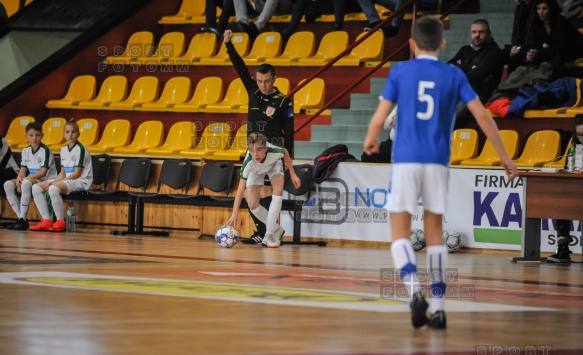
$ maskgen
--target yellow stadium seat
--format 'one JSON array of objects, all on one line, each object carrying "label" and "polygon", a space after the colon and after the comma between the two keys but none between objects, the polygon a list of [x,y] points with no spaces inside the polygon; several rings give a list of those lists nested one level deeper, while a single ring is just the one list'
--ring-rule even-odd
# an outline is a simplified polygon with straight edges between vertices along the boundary
[{"label": "yellow stadium seat", "polygon": [[131,125],[129,121],[125,119],[116,119],[109,122],[105,127],[100,140],[97,144],[86,146],[91,153],[102,153],[111,152],[114,148],[126,146],[130,143]]},{"label": "yellow stadium seat", "polygon": [[215,55],[216,49],[216,43],[217,43],[215,34],[211,33],[197,33],[192,39],[186,52],[182,56],[168,57],[168,63],[178,65],[189,65],[199,63],[202,58],[206,58]]},{"label": "yellow stadium seat", "polygon": [[280,32],[262,32],[255,40],[249,53],[242,57],[246,65],[252,65],[256,66],[265,62],[266,58],[278,56],[280,54],[282,46],[282,40]]},{"label": "yellow stadium seat", "polygon": [[80,109],[95,109],[93,110],[107,109],[110,103],[125,100],[127,96],[127,77],[119,75],[114,75],[106,78],[103,82],[96,98],[92,100],[84,101],[79,102],[78,107]]},{"label": "yellow stadium seat", "polygon": [[139,110],[144,103],[148,103],[158,99],[159,91],[159,82],[157,77],[153,76],[145,76],[137,79],[133,85],[128,98],[122,101],[112,102],[109,106],[109,110],[123,110],[128,111]]},{"label": "yellow stadium seat", "polygon": [[478,152],[478,133],[473,129],[457,129],[452,132],[452,141],[451,148],[450,165],[457,165],[461,163],[461,161],[468,159],[472,159],[476,157]]},{"label": "yellow stadium seat", "polygon": [[[384,51],[384,45],[385,39],[383,33],[379,31],[375,31],[371,36],[357,46],[349,53],[336,62],[333,66],[358,66],[362,63],[370,61],[381,61]],[[363,31],[357,38],[358,39],[368,33]]]},{"label": "yellow stadium seat", "polygon": [[[63,135],[64,126],[66,122],[66,119],[61,117],[52,117],[44,121],[42,125],[43,135],[42,142],[46,145],[50,147],[56,144],[60,144],[65,142],[65,139]],[[26,143],[22,143],[18,145],[17,149],[22,149],[30,145],[28,142]]]},{"label": "yellow stadium seat", "polygon": [[[99,127],[98,121],[93,118],[84,118],[76,121],[79,127],[80,134],[77,140],[83,144],[83,145],[88,146],[92,145],[96,143],[98,139]],[[60,153],[61,148],[68,143],[64,142],[63,143],[51,145],[50,148],[53,153]]]},{"label": "yellow stadium seat", "polygon": [[[210,57],[200,58],[200,65],[216,65],[220,66],[227,65],[232,65],[228,56],[225,44],[223,42],[220,47],[219,52],[215,55]],[[231,40],[239,55],[244,56],[248,53],[249,49],[249,37],[247,33],[239,32],[241,33],[234,33],[234,34]]]},{"label": "yellow stadium seat", "polygon": [[185,43],[185,35],[181,32],[169,32],[164,34],[160,40],[156,49],[152,55],[147,55],[136,58],[137,63],[145,65],[158,65],[168,60],[168,58],[182,56],[184,51]]},{"label": "yellow stadium seat", "polygon": [[246,153],[247,149],[247,124],[244,124],[238,129],[231,145],[228,149],[217,151],[212,154],[208,159],[217,160],[222,160],[237,161],[244,157]]},{"label": "yellow stadium seat", "polygon": [[[465,166],[500,166],[500,159],[493,145],[488,138],[485,143],[480,154],[477,158],[464,160],[459,164]],[[501,130],[500,133],[506,152],[512,158],[516,157],[518,149],[519,136],[517,132],[512,130]]]},{"label": "yellow stadium seat", "polygon": [[205,1],[199,0],[183,0],[180,8],[176,14],[164,16],[159,20],[159,24],[185,24],[190,23],[192,17],[195,16],[199,17],[205,15]]},{"label": "yellow stadium seat", "polygon": [[82,75],[74,78],[71,82],[65,96],[60,99],[49,100],[46,104],[46,108],[65,108],[63,109],[73,108],[77,106],[79,102],[83,101],[94,100],[96,93],[96,78],[92,75]]},{"label": "yellow stadium seat", "polygon": [[554,109],[526,110],[524,113],[524,118],[555,118],[574,117],[574,115],[570,116],[567,114],[570,110],[577,109],[583,106],[582,88],[580,87],[581,83],[581,79],[576,78],[575,83],[576,92],[577,96],[576,101],[573,105],[569,107],[555,108]]},{"label": "yellow stadium seat", "polygon": [[120,54],[106,57],[104,62],[108,64],[120,64],[127,65],[137,60],[136,58],[151,55],[154,49],[154,36],[152,32],[148,31],[140,31],[132,34],[128,40],[123,52]]},{"label": "yellow stadium seat", "polygon": [[542,130],[533,133],[526,141],[522,154],[516,159],[514,161],[517,167],[541,167],[546,163],[550,162],[559,155],[560,149],[560,135],[557,131],[551,130]]},{"label": "yellow stadium seat", "polygon": [[[298,91],[293,95],[293,99],[294,113],[299,113],[303,110],[319,109],[319,108],[323,107],[325,100],[325,83],[323,79],[319,78],[315,78],[305,86]],[[301,84],[305,79],[300,82]]]},{"label": "yellow stadium seat", "polygon": [[305,58],[313,55],[315,50],[315,37],[312,31],[300,31],[294,33],[289,39],[282,54],[278,56],[266,58],[265,62],[275,66],[287,66],[298,65],[299,58]]},{"label": "yellow stadium seat", "polygon": [[8,144],[12,148],[16,148],[20,144],[24,143],[28,143],[28,140],[26,138],[26,126],[30,123],[35,122],[34,117],[30,116],[18,116],[12,120],[4,137]]},{"label": "yellow stadium seat", "polygon": [[176,103],[177,104],[184,103],[191,96],[191,81],[189,77],[174,77],[168,80],[159,99],[155,101],[142,104],[141,109],[143,111],[154,111],[159,112],[170,111]]},{"label": "yellow stadium seat", "polygon": [[164,144],[160,147],[147,149],[145,154],[152,155],[172,155],[177,154],[181,151],[193,148],[196,136],[196,127],[193,121],[182,121],[174,124],[169,131]]},{"label": "yellow stadium seat", "polygon": [[[551,161],[543,165],[543,167],[548,168],[557,168],[561,169],[565,166],[568,153],[573,143],[572,138],[571,138],[568,143],[565,151],[563,155],[559,157],[556,157]],[[559,160],[554,160],[557,159]]]},{"label": "yellow stadium seat", "polygon": [[207,105],[218,103],[223,97],[223,80],[219,77],[207,77],[202,79],[197,84],[193,96],[190,101],[183,103],[174,105],[173,110],[175,112],[199,112],[204,111]]},{"label": "yellow stadium seat", "polygon": [[145,152],[147,149],[154,148],[161,146],[163,142],[164,132],[164,128],[162,122],[153,120],[151,121],[145,121],[139,125],[133,140],[131,144],[127,146],[114,148],[111,154],[126,154],[124,155],[139,154]]},{"label": "yellow stadium seat", "polygon": [[339,54],[348,47],[349,41],[349,34],[345,31],[334,31],[326,34],[322,39],[316,53],[312,56],[299,59],[298,65],[303,66],[322,66],[324,65]]},{"label": "yellow stadium seat", "polygon": [[210,155],[216,151],[224,150],[228,146],[228,142],[230,135],[230,128],[228,123],[220,122],[215,122],[209,124],[204,130],[199,143],[195,148],[180,151],[179,155],[194,158],[204,158]]},{"label": "yellow stadium seat", "polygon": [[235,78],[230,84],[225,95],[224,99],[220,102],[215,104],[211,104],[207,105],[205,111],[208,113],[222,113],[241,112],[239,107],[248,105],[248,95],[246,90],[240,78]]},{"label": "yellow stadium seat", "polygon": [[5,9],[8,16],[9,17],[13,16],[16,13],[21,9],[21,4],[20,0],[1,0],[2,4],[3,4]]}]

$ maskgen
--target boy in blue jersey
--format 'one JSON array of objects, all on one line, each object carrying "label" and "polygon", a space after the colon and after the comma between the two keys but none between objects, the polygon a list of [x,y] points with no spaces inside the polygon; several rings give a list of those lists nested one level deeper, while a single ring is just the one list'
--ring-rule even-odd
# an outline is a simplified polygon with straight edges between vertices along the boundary
[{"label": "boy in blue jersey", "polygon": [[[26,125],[26,136],[27,140],[30,145],[22,150],[21,157],[21,167],[16,178],[5,182],[4,189],[8,200],[17,217],[17,222],[7,227],[8,229],[21,230],[25,230],[29,228],[29,224],[27,218],[27,214],[32,196],[32,189],[33,185],[46,180],[56,178],[56,169],[54,157],[49,147],[41,142],[43,136],[41,123],[33,122]],[[17,193],[22,194],[19,199]]]},{"label": "boy in blue jersey", "polygon": [[[485,134],[492,142],[498,153],[509,180],[517,176],[516,165],[506,153],[496,125],[479,100],[460,68],[437,61],[438,52],[445,46],[442,22],[434,16],[426,15],[415,22],[409,44],[416,58],[392,68],[375,113],[372,117],[363,150],[369,155],[379,150],[377,138],[392,107],[398,103],[399,109],[393,144],[390,183],[390,193],[387,203],[387,209],[391,213],[392,239],[391,252],[395,268],[399,270],[401,278],[411,288],[409,293],[413,327],[418,328],[427,324],[434,328],[446,328],[444,297],[446,289],[444,271],[448,266],[448,252],[442,240],[442,220],[447,208],[447,197],[451,136],[455,120],[456,103],[461,100],[467,105]],[[411,229],[411,215],[415,213],[419,194],[422,198],[424,207],[424,228],[427,244],[428,273],[431,284],[432,300],[428,318],[427,311],[429,306],[422,293],[417,277],[417,262],[409,237]]]},{"label": "boy in blue jersey", "polygon": [[[65,124],[63,134],[68,144],[61,148],[60,154],[62,167],[57,177],[54,179],[44,181],[32,187],[32,192],[35,203],[43,219],[35,226],[30,227],[30,230],[39,231],[49,230],[56,232],[61,232],[66,230],[66,224],[64,218],[64,206],[61,194],[69,194],[70,192],[83,191],[89,189],[93,180],[92,171],[92,160],[89,152],[85,146],[78,141],[80,130],[76,122],[70,121]],[[54,223],[50,217],[50,210],[43,192],[48,192],[56,219]]]},{"label": "boy in blue jersey", "polygon": [[[279,248],[280,240],[284,233],[284,229],[276,223],[281,211],[284,182],[284,168],[282,162],[283,157],[285,166],[290,172],[290,178],[295,187],[299,189],[300,181],[293,168],[292,161],[287,149],[278,147],[268,143],[268,138],[261,134],[253,132],[248,135],[248,150],[242,164],[238,188],[234,202],[232,215],[226,225],[236,226],[240,204],[244,195],[250,211],[266,225],[266,233],[261,245],[270,248]],[[273,191],[272,199],[268,210],[260,204],[260,196],[266,175],[270,178]]]}]

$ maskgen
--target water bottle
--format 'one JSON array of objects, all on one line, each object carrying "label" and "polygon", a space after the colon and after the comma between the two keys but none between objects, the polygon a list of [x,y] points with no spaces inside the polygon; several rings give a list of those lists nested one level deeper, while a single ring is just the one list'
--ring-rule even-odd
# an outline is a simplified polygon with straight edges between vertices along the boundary
[{"label": "water bottle", "polygon": [[76,228],[76,209],[74,204],[72,200],[70,200],[66,211],[66,231],[69,232],[75,232]]},{"label": "water bottle", "polygon": [[575,147],[571,147],[569,150],[567,157],[567,169],[570,173],[571,172],[574,170],[575,164]]}]

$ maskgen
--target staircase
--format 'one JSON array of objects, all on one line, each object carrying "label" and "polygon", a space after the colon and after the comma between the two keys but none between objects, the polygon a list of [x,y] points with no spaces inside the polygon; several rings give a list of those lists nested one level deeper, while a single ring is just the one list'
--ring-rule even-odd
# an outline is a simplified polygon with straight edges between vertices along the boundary
[{"label": "staircase", "polygon": [[[378,104],[378,97],[384,86],[386,78],[371,78],[370,93],[366,94],[350,94],[350,109],[331,109],[331,125],[311,125],[311,141],[296,141],[294,149],[294,159],[312,160],[326,149],[337,144],[346,144],[349,152],[359,160],[363,152],[362,147],[368,127],[369,122]],[[439,55],[439,60],[446,61],[455,55],[460,47],[470,42],[470,27],[472,22],[480,18],[486,19],[490,24],[494,39],[501,48],[510,43],[515,2],[507,0],[480,0],[481,14],[453,14],[449,16],[450,22],[450,28],[445,33],[446,47]],[[384,140],[388,138],[388,131],[384,131],[380,139]]]}]

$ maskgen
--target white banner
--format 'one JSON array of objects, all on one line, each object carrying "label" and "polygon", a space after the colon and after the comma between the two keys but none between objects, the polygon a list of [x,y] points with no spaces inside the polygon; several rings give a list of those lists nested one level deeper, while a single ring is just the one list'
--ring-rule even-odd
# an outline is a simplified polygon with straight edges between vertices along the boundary
[{"label": "white banner", "polygon": [[[314,187],[310,200],[303,206],[302,225],[302,236],[346,240],[354,240],[387,242],[391,240],[390,218],[384,206],[388,190],[390,166],[365,164],[341,163],[327,181]],[[444,216],[443,230],[454,230],[462,234],[462,246],[467,247],[493,249],[520,250],[522,225],[523,187],[522,177],[510,183],[501,169],[469,169],[451,168],[450,174],[448,210]],[[543,218],[541,225],[541,251],[550,252],[556,250],[556,221]],[[570,248],[574,253],[581,253],[580,239],[581,233],[581,222],[575,221],[571,225],[574,239]],[[412,228],[423,229],[423,211],[421,203],[416,214],[412,216]],[[282,224],[287,231],[293,230],[293,224],[289,212],[282,212]]]}]

